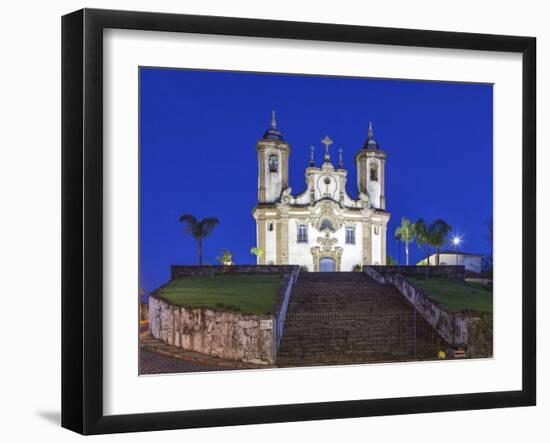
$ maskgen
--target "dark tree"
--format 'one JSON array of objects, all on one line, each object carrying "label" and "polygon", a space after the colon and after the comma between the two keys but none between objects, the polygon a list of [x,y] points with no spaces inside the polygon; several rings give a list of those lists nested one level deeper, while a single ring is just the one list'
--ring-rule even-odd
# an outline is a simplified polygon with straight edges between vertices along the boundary
[{"label": "dark tree", "polygon": [[415,224],[416,237],[416,241],[419,248],[422,252],[422,247],[425,245],[427,266],[430,266],[430,236],[429,225],[420,217]]},{"label": "dark tree", "polygon": [[439,266],[439,257],[441,248],[446,244],[448,236],[452,229],[448,223],[441,219],[438,219],[429,225],[429,245],[434,247],[436,252],[436,265]]},{"label": "dark tree", "polygon": [[189,214],[180,215],[179,221],[185,224],[184,232],[194,237],[198,243],[198,258],[199,266],[202,266],[202,243],[204,238],[208,236],[219,222],[218,218],[209,217],[211,218],[205,218],[199,221],[193,216]]}]

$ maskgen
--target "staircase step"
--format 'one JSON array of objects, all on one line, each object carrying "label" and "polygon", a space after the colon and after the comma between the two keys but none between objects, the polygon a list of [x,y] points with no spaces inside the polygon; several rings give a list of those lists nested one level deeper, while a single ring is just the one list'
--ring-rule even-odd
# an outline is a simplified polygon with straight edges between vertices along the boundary
[{"label": "staircase step", "polygon": [[301,366],[369,362],[421,360],[437,358],[437,351],[446,349],[447,345],[393,286],[378,283],[360,272],[302,272],[293,288],[277,360],[278,366]]}]

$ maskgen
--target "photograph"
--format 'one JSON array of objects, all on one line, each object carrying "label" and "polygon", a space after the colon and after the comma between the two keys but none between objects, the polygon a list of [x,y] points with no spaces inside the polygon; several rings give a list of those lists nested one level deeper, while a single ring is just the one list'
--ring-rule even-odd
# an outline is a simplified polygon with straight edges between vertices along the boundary
[{"label": "photograph", "polygon": [[139,295],[139,375],[152,375],[232,370],[267,369],[437,361],[443,365],[466,359],[493,358],[493,83],[481,83],[192,69],[183,67],[139,66]]},{"label": "photograph", "polygon": [[521,3],[465,1],[447,8],[435,0],[374,2],[204,1],[29,1],[3,4],[2,135],[2,226],[3,340],[0,385],[2,413],[0,441],[72,443],[93,435],[93,442],[285,443],[350,441],[423,443],[540,442],[548,432],[550,386],[543,377],[550,369],[550,322],[544,322],[550,242],[550,158],[542,142],[550,119],[550,87],[541,88],[542,79],[550,77],[550,28],[543,3],[530,0]]}]

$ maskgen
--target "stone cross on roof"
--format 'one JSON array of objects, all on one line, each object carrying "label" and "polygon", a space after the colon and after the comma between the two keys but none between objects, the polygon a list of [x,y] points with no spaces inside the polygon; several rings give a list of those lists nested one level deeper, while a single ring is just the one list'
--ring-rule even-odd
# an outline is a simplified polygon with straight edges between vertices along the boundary
[{"label": "stone cross on roof", "polygon": [[320,141],[324,144],[325,144],[326,151],[325,152],[325,160],[327,160],[327,162],[330,158],[329,153],[329,147],[332,143],[333,145],[333,140],[331,140],[327,135]]}]

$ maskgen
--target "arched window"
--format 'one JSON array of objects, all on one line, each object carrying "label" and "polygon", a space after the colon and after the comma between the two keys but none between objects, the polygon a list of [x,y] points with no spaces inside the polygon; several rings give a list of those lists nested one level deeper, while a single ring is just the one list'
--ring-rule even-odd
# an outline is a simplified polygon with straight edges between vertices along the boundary
[{"label": "arched window", "polygon": [[305,224],[301,224],[298,226],[297,237],[297,242],[300,243],[307,243],[308,241],[307,227]]},{"label": "arched window", "polygon": [[373,181],[378,181],[378,174],[377,167],[375,164],[371,164],[370,169],[370,180]]},{"label": "arched window", "polygon": [[320,230],[322,231],[326,229],[328,229],[332,231],[334,231],[333,225],[329,219],[323,219],[321,223]]},{"label": "arched window", "polygon": [[353,227],[346,227],[345,243],[348,244],[355,244],[355,228]]},{"label": "arched window", "polygon": [[269,168],[270,172],[278,172],[278,156],[276,155],[271,155],[269,158]]}]

